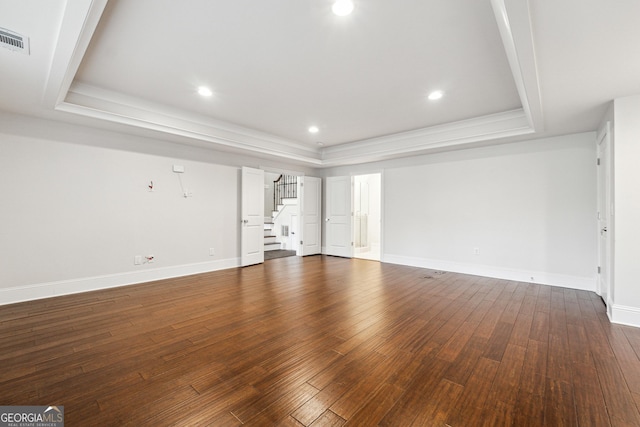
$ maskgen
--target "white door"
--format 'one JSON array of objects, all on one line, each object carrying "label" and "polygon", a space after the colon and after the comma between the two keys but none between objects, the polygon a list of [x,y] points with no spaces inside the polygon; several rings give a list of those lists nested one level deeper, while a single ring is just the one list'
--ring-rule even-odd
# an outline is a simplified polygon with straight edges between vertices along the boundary
[{"label": "white door", "polygon": [[317,254],[321,253],[321,178],[307,177],[299,177],[298,189],[300,220],[299,234],[297,255],[305,256]]},{"label": "white door", "polygon": [[326,183],[326,196],[325,219],[326,241],[326,254],[330,255],[346,257],[352,257],[352,182],[351,177],[328,177]]},{"label": "white door", "polygon": [[599,263],[598,286],[601,296],[610,311],[610,299],[611,243],[611,198],[610,175],[611,171],[610,164],[610,123],[607,122],[598,140],[598,165],[597,169],[598,189],[598,255]]},{"label": "white door", "polygon": [[291,216],[290,223],[289,234],[288,238],[287,249],[292,250],[296,250],[296,255],[300,255],[299,235],[298,228],[299,227],[298,214],[292,214]]},{"label": "white door", "polygon": [[264,170],[243,167],[241,181],[241,266],[247,266],[264,262]]}]

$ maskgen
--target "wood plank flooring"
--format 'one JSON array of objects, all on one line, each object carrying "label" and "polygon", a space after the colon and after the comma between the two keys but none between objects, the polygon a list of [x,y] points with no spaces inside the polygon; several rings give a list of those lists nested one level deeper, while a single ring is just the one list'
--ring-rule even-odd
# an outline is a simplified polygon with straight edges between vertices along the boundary
[{"label": "wood plank flooring", "polygon": [[0,405],[64,405],[66,426],[241,426],[615,426],[640,426],[640,329],[610,324],[601,299],[593,293],[366,261],[317,256],[281,258],[255,266],[0,307]]}]

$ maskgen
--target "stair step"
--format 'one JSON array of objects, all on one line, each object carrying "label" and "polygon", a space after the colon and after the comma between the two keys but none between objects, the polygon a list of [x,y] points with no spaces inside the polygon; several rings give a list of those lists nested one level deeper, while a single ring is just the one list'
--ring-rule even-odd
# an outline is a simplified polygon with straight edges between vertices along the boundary
[{"label": "stair step", "polygon": [[276,236],[265,236],[264,240],[264,244],[268,244],[277,243],[279,244],[279,242],[276,242]]},{"label": "stair step", "polygon": [[265,243],[264,246],[264,251],[278,250],[281,249],[281,243],[279,242],[276,242],[272,243]]}]

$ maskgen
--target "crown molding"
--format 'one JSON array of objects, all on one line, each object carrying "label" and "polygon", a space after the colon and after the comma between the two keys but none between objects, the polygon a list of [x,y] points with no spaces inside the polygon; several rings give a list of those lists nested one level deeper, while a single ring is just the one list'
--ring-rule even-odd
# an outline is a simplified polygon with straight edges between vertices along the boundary
[{"label": "crown molding", "polygon": [[537,67],[537,62],[534,47],[533,34],[528,0],[491,0],[497,24],[506,54],[521,102],[530,126],[534,131],[539,132],[543,130],[543,113]]},{"label": "crown molding", "polygon": [[312,167],[327,167],[375,161],[426,153],[433,150],[461,148],[476,143],[535,133],[543,129],[543,115],[528,0],[491,0],[496,21],[523,108],[401,133],[331,146],[320,149],[298,141],[290,140],[200,115],[157,104],[74,81],[76,73],[101,17],[108,0],[78,0],[67,4],[45,92],[44,106],[55,110],[159,132],[197,141],[213,148],[226,147],[300,163]]},{"label": "crown molding", "polygon": [[64,101],[56,106],[56,110],[82,115],[98,119],[198,140],[211,144],[245,150],[254,153],[265,154],[318,167],[321,165],[320,150],[291,141],[247,128],[176,109],[81,83],[73,83]]},{"label": "crown molding", "polygon": [[99,22],[108,0],[78,0],[66,2],[63,17],[46,84],[43,101],[45,107],[53,109],[64,100],[76,74]]},{"label": "crown molding", "polygon": [[410,155],[423,154],[436,149],[459,147],[478,142],[522,135],[533,133],[523,109],[509,111],[425,128],[336,146],[328,147],[323,150],[323,166],[327,167],[351,164],[365,160],[368,162],[377,161]]}]

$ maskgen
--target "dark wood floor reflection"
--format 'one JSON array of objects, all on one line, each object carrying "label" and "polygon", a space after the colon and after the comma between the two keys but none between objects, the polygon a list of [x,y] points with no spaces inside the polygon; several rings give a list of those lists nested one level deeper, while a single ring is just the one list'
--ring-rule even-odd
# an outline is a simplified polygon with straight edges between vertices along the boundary
[{"label": "dark wood floor reflection", "polygon": [[115,425],[312,426],[509,426],[640,426],[640,329],[609,324],[602,301],[594,293],[365,261],[316,256],[281,258],[256,266],[0,307],[0,405],[64,405],[67,426]]}]

